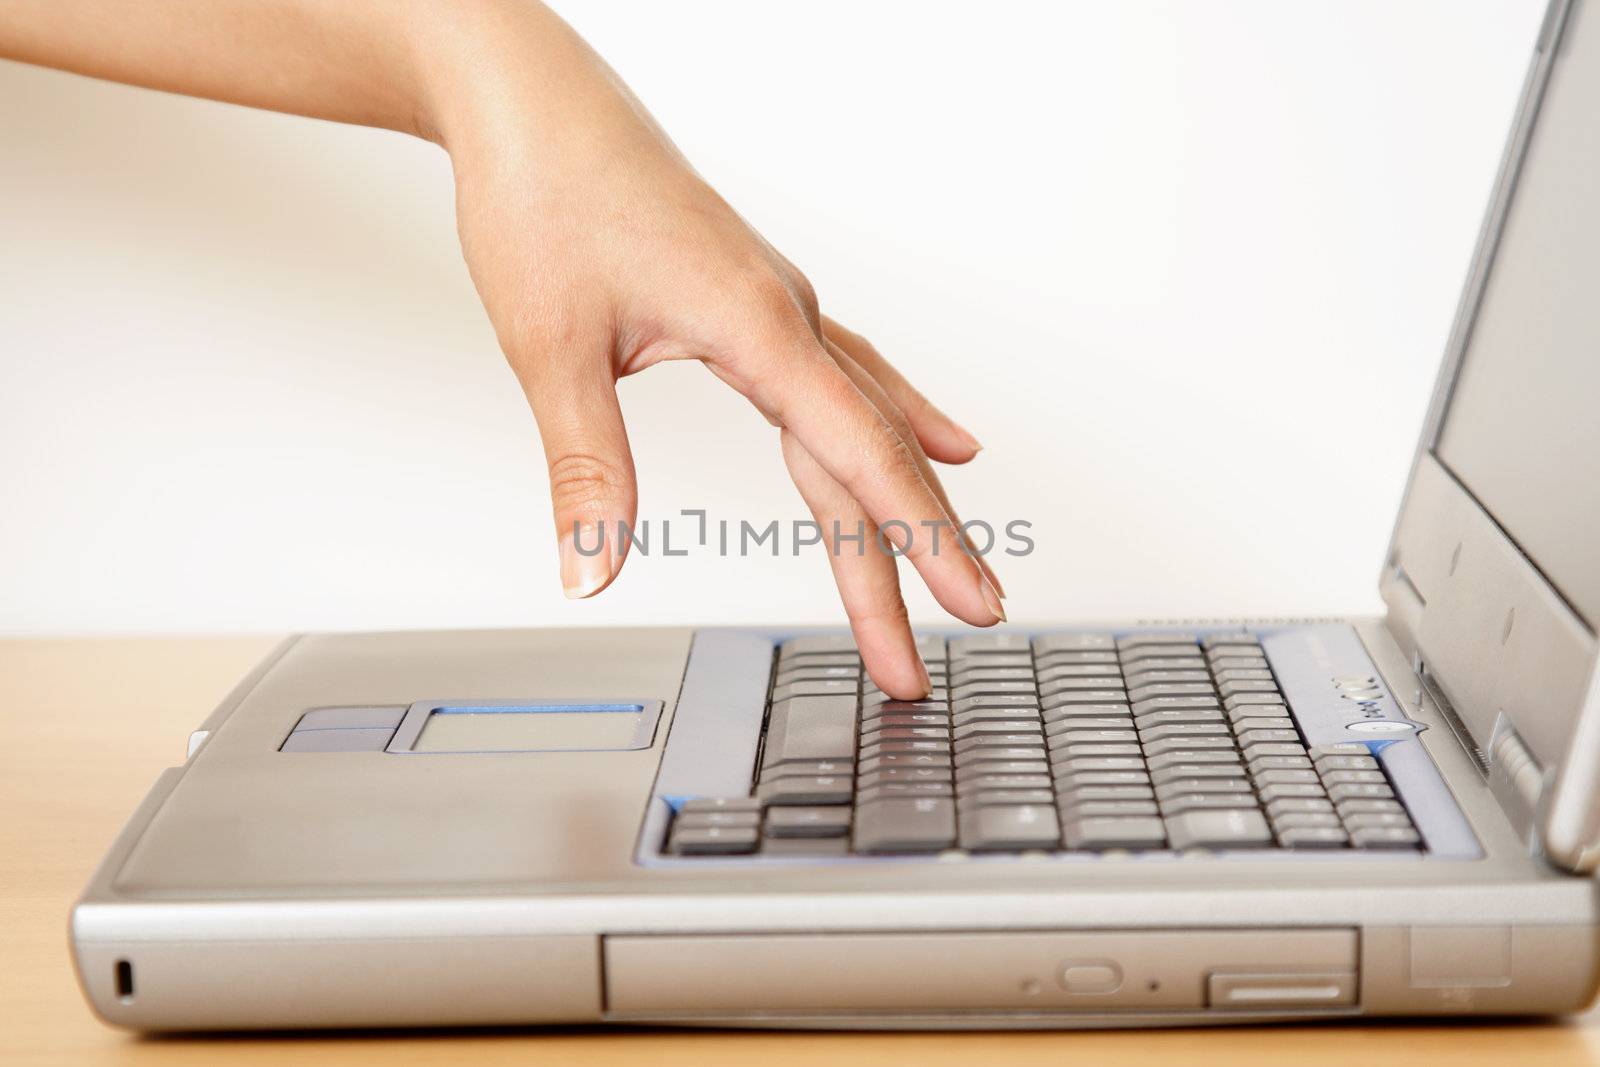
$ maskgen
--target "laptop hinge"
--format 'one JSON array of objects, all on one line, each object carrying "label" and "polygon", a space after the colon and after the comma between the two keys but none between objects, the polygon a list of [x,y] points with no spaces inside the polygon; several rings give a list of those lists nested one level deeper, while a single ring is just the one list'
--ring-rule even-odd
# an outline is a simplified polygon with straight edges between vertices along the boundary
[{"label": "laptop hinge", "polygon": [[1488,783],[1491,791],[1519,835],[1531,844],[1537,841],[1536,825],[1540,802],[1545,786],[1545,777],[1539,765],[1506,717],[1502,714],[1497,719],[1483,755],[1487,764]]}]

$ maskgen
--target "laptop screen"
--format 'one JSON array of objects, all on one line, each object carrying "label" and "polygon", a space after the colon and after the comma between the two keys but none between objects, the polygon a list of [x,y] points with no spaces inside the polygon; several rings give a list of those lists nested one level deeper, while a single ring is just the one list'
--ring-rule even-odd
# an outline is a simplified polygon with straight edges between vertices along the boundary
[{"label": "laptop screen", "polygon": [[1600,100],[1600,2],[1575,5],[1532,137],[1435,450],[1436,454],[1592,630],[1600,629],[1600,121],[1596,121],[1595,101]]}]

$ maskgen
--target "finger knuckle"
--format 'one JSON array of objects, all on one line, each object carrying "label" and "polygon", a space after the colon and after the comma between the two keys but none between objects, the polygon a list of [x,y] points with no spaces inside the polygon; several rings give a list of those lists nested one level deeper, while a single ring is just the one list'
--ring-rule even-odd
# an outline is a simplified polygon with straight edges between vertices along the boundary
[{"label": "finger knuckle", "polygon": [[616,498],[626,492],[628,481],[624,472],[619,465],[594,454],[578,452],[567,452],[556,457],[549,463],[549,476],[551,496],[556,508],[561,511],[580,510],[591,502]]}]

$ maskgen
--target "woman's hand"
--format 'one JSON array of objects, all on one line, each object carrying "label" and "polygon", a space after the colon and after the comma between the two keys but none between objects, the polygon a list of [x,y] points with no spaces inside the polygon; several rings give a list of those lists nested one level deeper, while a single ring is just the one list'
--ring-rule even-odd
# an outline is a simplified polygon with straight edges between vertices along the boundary
[{"label": "woman's hand", "polygon": [[[985,627],[1003,618],[998,589],[978,557],[961,550],[954,536],[958,521],[929,461],[968,462],[980,447],[975,439],[921,396],[866,340],[823,316],[808,280],[701,180],[603,62],[553,16],[519,3],[476,27],[464,27],[453,48],[472,58],[439,79],[449,89],[436,135],[451,153],[457,179],[458,221],[467,262],[504,349],[535,411],[546,451],[566,595],[591,596],[615,579],[626,545],[616,535],[619,523],[634,527],[636,496],[634,469],[615,389],[616,380],[664,360],[697,359],[780,428],[786,465],[826,539],[867,526],[868,547],[829,552],[835,576],[868,671],[885,693],[910,698],[927,692],[928,679],[915,650],[892,558],[873,544],[879,525],[897,519],[913,531],[906,553],[943,607],[966,622]],[[544,61],[529,66],[519,25],[531,17]],[[606,551],[585,556],[574,543],[596,544],[595,526],[605,530]],[[884,534],[899,543],[904,528],[889,527]],[[944,524],[935,554],[932,524]]]},{"label": "woman's hand", "polygon": [[[146,0],[133,9],[113,0],[0,0],[0,54],[164,89],[418,133],[446,147],[456,174],[459,231],[467,263],[508,359],[528,396],[544,441],[567,596],[588,597],[610,584],[623,561],[616,528],[635,522],[636,480],[614,383],[662,360],[697,359],[778,426],[788,469],[830,546],[835,525],[849,536],[865,524],[866,550],[829,551],[836,581],[869,674],[891,697],[921,697],[929,688],[900,595],[895,559],[875,547],[879,527],[908,557],[944,609],[973,626],[1002,621],[1001,589],[985,563],[957,541],[958,520],[929,461],[968,462],[980,448],[975,439],[926,400],[861,337],[823,316],[809,282],[699,178],[616,75],[557,17],[533,0],[463,0],[448,4],[386,0],[208,0],[203,21],[186,0]],[[574,538],[593,546],[595,526],[606,529],[608,552],[584,556]]]}]

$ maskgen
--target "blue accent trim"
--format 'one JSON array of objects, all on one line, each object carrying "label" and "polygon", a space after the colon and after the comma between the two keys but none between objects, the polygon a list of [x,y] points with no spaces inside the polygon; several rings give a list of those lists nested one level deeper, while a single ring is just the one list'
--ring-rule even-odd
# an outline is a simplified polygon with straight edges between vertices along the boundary
[{"label": "blue accent trim", "polygon": [[683,805],[689,801],[698,798],[690,795],[672,795],[660,797],[668,804],[674,816],[680,811]]},{"label": "blue accent trim", "polygon": [[625,713],[640,714],[645,710],[641,704],[527,704],[523,705],[449,705],[432,708],[430,714],[450,715],[461,714],[565,714],[588,713]]}]

